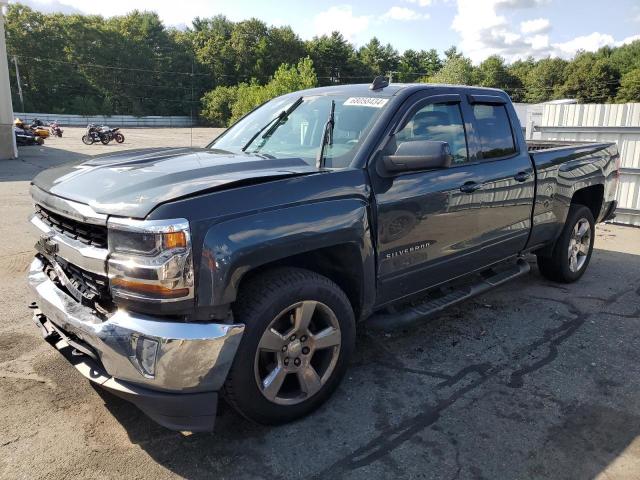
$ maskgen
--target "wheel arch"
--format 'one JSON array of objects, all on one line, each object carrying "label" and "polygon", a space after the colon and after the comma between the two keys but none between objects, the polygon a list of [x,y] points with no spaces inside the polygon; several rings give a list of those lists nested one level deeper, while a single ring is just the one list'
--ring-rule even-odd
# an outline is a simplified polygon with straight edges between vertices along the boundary
[{"label": "wheel arch", "polygon": [[595,184],[575,191],[571,200],[571,205],[578,204],[583,205],[590,209],[590,210],[596,223],[600,216],[604,199],[604,184]]},{"label": "wheel arch", "polygon": [[330,278],[347,294],[357,318],[368,315],[375,299],[375,258],[368,219],[367,204],[360,199],[351,198],[295,206],[236,218],[209,227],[203,242],[198,268],[197,298],[199,307],[207,307],[232,304],[246,279],[272,268],[283,266],[293,266],[308,269]]}]

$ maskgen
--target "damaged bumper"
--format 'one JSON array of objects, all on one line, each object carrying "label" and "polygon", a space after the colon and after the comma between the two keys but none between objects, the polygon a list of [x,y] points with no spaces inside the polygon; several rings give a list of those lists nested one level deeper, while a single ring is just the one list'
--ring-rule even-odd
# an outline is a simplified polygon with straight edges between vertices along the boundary
[{"label": "damaged bumper", "polygon": [[28,280],[30,287],[37,298],[34,319],[48,341],[73,364],[80,373],[92,382],[133,403],[154,420],[164,426],[176,430],[201,431],[211,430],[215,419],[218,392],[225,380],[244,330],[244,326],[215,323],[176,322],[150,316],[119,310],[106,320],[99,317],[89,308],[77,302],[58,287],[43,271],[43,264],[37,257],[31,264]]}]

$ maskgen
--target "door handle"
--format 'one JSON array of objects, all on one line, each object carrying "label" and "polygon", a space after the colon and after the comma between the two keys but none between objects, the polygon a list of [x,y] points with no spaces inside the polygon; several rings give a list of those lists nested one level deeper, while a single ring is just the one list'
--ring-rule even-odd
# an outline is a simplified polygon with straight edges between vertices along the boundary
[{"label": "door handle", "polygon": [[482,184],[476,182],[470,181],[469,181],[465,183],[460,187],[460,191],[464,193],[472,193],[481,188],[482,188]]},{"label": "door handle", "polygon": [[519,172],[514,176],[514,178],[515,180],[519,182],[523,182],[527,180],[531,176],[531,172],[523,171]]}]

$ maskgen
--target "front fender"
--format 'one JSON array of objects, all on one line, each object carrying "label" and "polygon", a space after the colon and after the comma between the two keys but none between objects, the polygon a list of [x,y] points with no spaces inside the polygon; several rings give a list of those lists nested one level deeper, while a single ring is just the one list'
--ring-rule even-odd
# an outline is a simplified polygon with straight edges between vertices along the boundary
[{"label": "front fender", "polygon": [[[213,225],[205,234],[198,278],[198,305],[204,307],[229,304],[235,300],[239,284],[245,273],[259,266],[299,254],[336,245],[353,244],[360,251],[364,281],[375,282],[375,271],[366,203],[362,200],[350,198],[311,203],[242,216]],[[373,293],[374,287],[365,285],[363,289]]]}]

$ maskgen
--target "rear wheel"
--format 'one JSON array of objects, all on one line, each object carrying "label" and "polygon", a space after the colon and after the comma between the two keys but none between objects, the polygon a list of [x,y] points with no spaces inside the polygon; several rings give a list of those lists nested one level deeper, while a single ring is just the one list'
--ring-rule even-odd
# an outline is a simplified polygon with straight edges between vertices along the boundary
[{"label": "rear wheel", "polygon": [[242,289],[234,310],[235,318],[246,325],[244,334],[225,384],[225,394],[230,404],[242,415],[258,423],[277,424],[293,421],[313,411],[326,401],[342,379],[354,347],[355,335],[355,324],[353,311],[347,297],[337,285],[325,277],[311,271],[294,268],[280,268],[254,278]]},{"label": "rear wheel", "polygon": [[591,210],[583,205],[575,204],[570,207],[565,225],[561,234],[557,240],[550,256],[538,255],[537,260],[540,272],[547,278],[551,280],[566,283],[574,282],[584,274],[591,258],[595,236],[595,223]]},{"label": "rear wheel", "polygon": [[87,145],[90,145],[94,143],[94,141],[92,137],[88,135],[83,135],[82,138],[83,143]]},{"label": "rear wheel", "polygon": [[123,134],[119,133],[116,133],[114,136],[115,141],[118,143],[123,143],[125,139]]},{"label": "rear wheel", "polygon": [[110,141],[111,140],[109,136],[102,134],[100,134],[99,137],[102,144],[107,145]]}]

